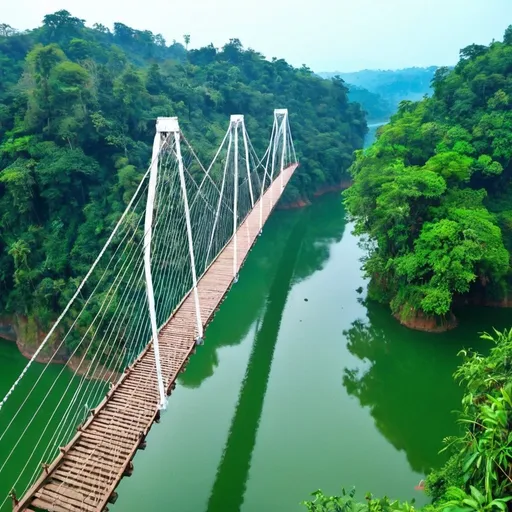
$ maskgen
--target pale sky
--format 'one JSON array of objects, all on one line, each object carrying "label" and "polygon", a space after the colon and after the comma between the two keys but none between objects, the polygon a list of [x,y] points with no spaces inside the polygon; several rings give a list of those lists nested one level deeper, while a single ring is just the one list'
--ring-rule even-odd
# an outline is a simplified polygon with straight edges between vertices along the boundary
[{"label": "pale sky", "polygon": [[411,66],[448,65],[457,63],[459,49],[472,43],[487,44],[493,39],[501,39],[505,28],[512,23],[512,0],[207,0],[0,0],[0,20],[22,30],[39,26],[44,15],[62,9],[70,11],[72,15],[85,19],[88,25],[98,22],[110,27],[118,21],[137,29],[161,33],[169,41],[182,39],[183,34],[191,34],[191,48],[212,43],[219,48],[230,38],[238,37],[245,47],[251,47],[269,57],[284,58],[297,67],[304,63],[315,71],[354,71],[367,68],[393,69]]}]

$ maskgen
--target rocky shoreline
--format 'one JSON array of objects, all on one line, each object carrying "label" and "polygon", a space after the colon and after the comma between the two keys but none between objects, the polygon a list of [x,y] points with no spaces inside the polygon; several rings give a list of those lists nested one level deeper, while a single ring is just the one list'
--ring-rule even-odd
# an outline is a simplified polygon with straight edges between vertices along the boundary
[{"label": "rocky shoreline", "polygon": [[[81,376],[85,375],[87,379],[98,380],[115,383],[119,378],[120,374],[111,370],[104,366],[88,360],[82,360],[81,356],[72,356],[67,348],[63,347],[55,353],[58,347],[55,342],[50,344],[48,348],[41,351],[36,358],[35,361],[43,364],[51,362],[53,364],[64,365],[78,375]],[[20,353],[28,360],[32,358],[37,349],[44,340],[46,333],[37,326],[35,321],[31,321],[25,317],[17,316],[15,317],[3,316],[0,319],[0,338],[10,342],[15,343]],[[91,365],[96,366],[91,373]],[[28,331],[32,331],[30,335],[26,335]],[[34,340],[34,325],[36,338]]]},{"label": "rocky shoreline", "polygon": [[420,331],[432,333],[440,333],[455,329],[458,325],[458,321],[454,314],[450,313],[446,318],[439,318],[428,316],[421,312],[415,311],[410,311],[410,314],[406,315],[402,312],[393,315],[401,324],[410,329]]},{"label": "rocky shoreline", "polygon": [[[353,181],[346,179],[337,184],[324,186],[314,192],[313,197],[319,197],[325,194],[333,192],[340,192],[350,187]],[[286,210],[302,208],[310,205],[312,203],[307,199],[300,199],[293,202],[280,205],[279,204],[277,208],[281,210]]]}]

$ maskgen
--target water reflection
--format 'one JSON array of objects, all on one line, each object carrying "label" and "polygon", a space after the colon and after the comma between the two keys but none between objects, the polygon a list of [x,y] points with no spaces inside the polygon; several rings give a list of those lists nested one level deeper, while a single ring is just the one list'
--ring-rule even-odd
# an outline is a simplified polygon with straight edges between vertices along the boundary
[{"label": "water reflection", "polygon": [[437,453],[443,439],[455,424],[451,411],[458,406],[460,391],[451,380],[461,342],[406,330],[391,317],[388,310],[371,304],[359,304],[356,289],[364,283],[359,272],[361,252],[346,228],[340,195],[332,194],[303,210],[274,213],[241,272],[240,281],[233,287],[206,334],[206,343],[194,356],[160,424],[152,430],[147,450],[137,455],[135,476],[123,482],[116,510],[141,510],[149,501],[156,510],[176,508],[184,512],[241,510],[248,512],[263,510],[300,511],[299,502],[320,486],[330,493],[339,492],[340,486],[355,485],[361,494],[367,491],[410,499],[421,474],[438,463]]},{"label": "water reflection", "polygon": [[[329,257],[331,246],[342,239],[345,228],[344,210],[339,192],[333,193],[307,208],[295,211],[278,211],[273,214],[265,226],[264,237],[257,242],[242,271],[240,281],[230,290],[228,298],[229,304],[225,303],[206,332],[205,344],[194,357],[194,363],[180,378],[178,382],[188,388],[198,388],[207,378],[211,377],[219,363],[218,350],[223,347],[239,345],[245,339],[254,323],[263,313],[266,307],[266,302],[271,286],[276,286],[275,277],[284,254],[290,257],[290,246],[295,246],[297,234],[297,223],[303,225],[300,236],[301,242],[300,257],[291,276],[292,282],[296,283],[311,276],[314,272],[321,271]],[[269,238],[272,242],[269,246],[267,242]],[[226,321],[231,325],[226,328]]]},{"label": "water reflection", "polygon": [[304,237],[307,225],[307,213],[303,212],[295,217],[296,223],[286,241],[268,296],[263,318],[257,327],[257,331],[246,374],[242,386],[226,444],[209,500],[207,510],[240,510],[244,497],[251,459],[256,439],[274,353],[282,317],[292,280],[297,259]]},{"label": "water reflection", "polygon": [[[189,367],[188,371],[180,376],[179,383],[188,388],[197,388],[209,377],[213,375],[215,368],[219,365],[218,350],[223,347],[239,345],[246,337],[254,323],[264,312],[266,299],[275,276],[280,259],[298,217],[287,215],[278,215],[284,212],[276,212],[269,220],[264,229],[264,235],[256,244],[242,270],[239,282],[229,290],[228,297],[205,334],[205,343],[194,357],[194,364]],[[273,239],[271,248],[265,241],[269,238]],[[274,236],[277,230],[280,236]],[[300,211],[301,216],[306,211]]]},{"label": "water reflection", "polygon": [[328,259],[333,246],[342,239],[345,231],[346,222],[345,217],[345,211],[342,202],[342,198],[340,193],[331,193],[315,203],[306,210],[308,217],[308,225],[301,251],[300,257],[295,270],[292,282],[296,283],[310,276],[315,272],[321,271]]},{"label": "water reflection", "polygon": [[362,406],[369,407],[378,429],[398,450],[404,450],[411,468],[416,472],[425,473],[441,464],[443,459],[438,453],[442,447],[442,438],[458,433],[454,418],[454,411],[459,409],[462,389],[454,385],[452,375],[460,360],[457,355],[460,349],[471,346],[485,352],[488,348],[478,337],[477,331],[487,325],[501,327],[505,320],[503,312],[495,310],[480,311],[468,310],[461,316],[461,326],[454,331],[437,335],[412,331],[401,326],[390,314],[389,309],[374,303],[364,301],[368,319],[354,321],[350,329],[345,332],[350,352],[366,363],[359,368],[345,368],[343,383],[348,393],[358,399]]}]

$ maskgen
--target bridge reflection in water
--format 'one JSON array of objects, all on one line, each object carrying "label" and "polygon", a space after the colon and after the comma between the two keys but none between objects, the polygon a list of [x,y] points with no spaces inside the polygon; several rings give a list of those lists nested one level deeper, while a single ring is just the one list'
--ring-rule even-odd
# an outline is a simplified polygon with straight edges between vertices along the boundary
[{"label": "bridge reflection in water", "polygon": [[292,281],[297,260],[307,227],[307,212],[301,212],[282,253],[272,285],[270,289],[263,319],[257,326],[257,331],[246,374],[242,386],[223,455],[217,473],[208,504],[208,510],[240,510],[243,502],[248,474],[262,411],[274,353],[278,337],[281,320]]}]

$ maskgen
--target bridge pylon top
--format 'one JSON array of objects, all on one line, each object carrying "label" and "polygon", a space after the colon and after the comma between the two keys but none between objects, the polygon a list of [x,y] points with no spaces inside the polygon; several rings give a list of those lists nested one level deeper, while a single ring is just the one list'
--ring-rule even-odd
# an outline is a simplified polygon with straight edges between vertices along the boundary
[{"label": "bridge pylon top", "polygon": [[179,126],[178,117],[157,117],[156,128],[157,133],[170,133],[179,132],[180,130]]},{"label": "bridge pylon top", "polygon": [[274,112],[275,115],[287,115],[288,113],[288,109],[275,109]]},{"label": "bridge pylon top", "polygon": [[235,115],[231,115],[230,119],[231,123],[239,123],[244,121],[244,115],[237,114]]}]

